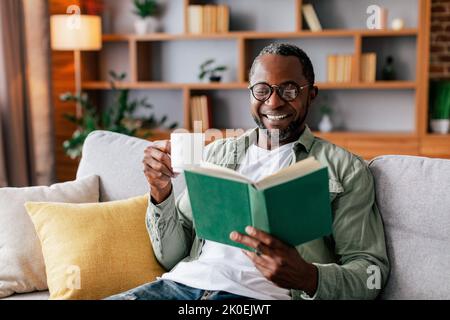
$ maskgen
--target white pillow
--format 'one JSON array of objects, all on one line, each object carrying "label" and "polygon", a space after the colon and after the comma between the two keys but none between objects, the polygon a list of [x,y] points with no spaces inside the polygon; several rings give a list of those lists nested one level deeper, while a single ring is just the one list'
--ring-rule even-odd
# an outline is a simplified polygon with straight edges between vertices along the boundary
[{"label": "white pillow", "polygon": [[39,202],[84,203],[94,203],[99,201],[99,177],[94,175],[71,182],[62,183],[47,187],[13,188],[0,188],[0,298],[17,293],[23,293],[47,290],[47,284],[44,260],[40,243],[33,224],[23,205],[28,201]]}]

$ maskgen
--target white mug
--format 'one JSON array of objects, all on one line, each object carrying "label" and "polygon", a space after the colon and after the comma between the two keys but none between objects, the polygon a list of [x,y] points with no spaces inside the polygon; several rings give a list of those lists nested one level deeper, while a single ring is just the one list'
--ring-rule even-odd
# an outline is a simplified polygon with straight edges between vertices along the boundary
[{"label": "white mug", "polygon": [[201,133],[172,133],[171,136],[171,162],[174,173],[182,173],[184,169],[194,166],[200,165],[203,159],[203,154],[205,143],[205,135]]}]

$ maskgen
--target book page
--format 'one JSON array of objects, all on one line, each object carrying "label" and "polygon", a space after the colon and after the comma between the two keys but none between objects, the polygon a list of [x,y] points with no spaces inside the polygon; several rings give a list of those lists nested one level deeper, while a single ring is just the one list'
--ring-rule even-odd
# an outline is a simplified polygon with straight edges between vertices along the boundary
[{"label": "book page", "polygon": [[221,178],[254,185],[255,188],[260,189],[265,189],[306,175],[323,167],[314,157],[310,157],[281,170],[274,174],[268,176],[261,180],[256,182],[251,180],[237,172],[228,168],[206,162],[202,162],[200,166],[188,168],[190,171],[210,176]]},{"label": "book page", "polygon": [[206,162],[202,162],[200,166],[196,167],[189,168],[190,171],[207,175],[226,179],[245,183],[254,184],[254,182],[242,175],[235,171],[225,167]]},{"label": "book page", "polygon": [[265,189],[277,185],[281,184],[288,181],[293,180],[299,177],[304,176],[319,169],[323,167],[314,157],[310,157],[286,168],[281,170],[276,173],[268,176],[254,184],[259,189]]}]

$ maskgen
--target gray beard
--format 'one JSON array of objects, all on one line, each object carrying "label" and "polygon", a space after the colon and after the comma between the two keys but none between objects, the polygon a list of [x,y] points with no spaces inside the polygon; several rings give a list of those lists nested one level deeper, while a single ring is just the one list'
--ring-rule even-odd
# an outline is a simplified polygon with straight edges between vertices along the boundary
[{"label": "gray beard", "polygon": [[[261,129],[265,131],[263,132],[266,132],[268,139],[272,139],[272,135],[273,135],[273,138],[278,138],[280,144],[291,139],[299,130],[302,124],[304,119],[300,119],[293,121],[289,124],[287,128],[281,130],[277,129],[276,133],[272,134],[271,129],[270,131],[267,128],[262,121],[262,120],[255,116],[253,116],[254,120],[260,130]],[[306,119],[306,114],[305,117]]]}]

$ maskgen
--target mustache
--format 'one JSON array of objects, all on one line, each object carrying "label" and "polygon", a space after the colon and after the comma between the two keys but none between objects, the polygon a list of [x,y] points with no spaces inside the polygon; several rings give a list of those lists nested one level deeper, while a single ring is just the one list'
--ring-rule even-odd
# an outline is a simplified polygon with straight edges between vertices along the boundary
[{"label": "mustache", "polygon": [[[303,117],[300,117],[290,122],[288,126],[284,129],[278,130],[277,131],[278,138],[280,142],[283,142],[290,139],[291,137],[297,133],[297,132],[302,126],[306,120],[307,116],[309,112],[309,109],[307,109]],[[261,117],[260,117],[256,115],[252,114],[252,116],[255,122],[259,129],[264,129],[267,134],[268,138],[272,138],[272,134],[270,129],[269,131],[266,126],[264,124]]]}]

